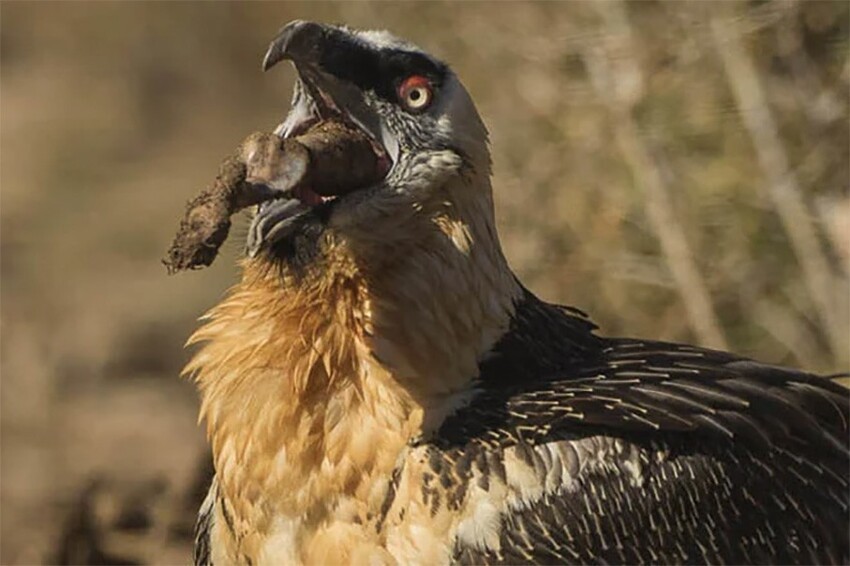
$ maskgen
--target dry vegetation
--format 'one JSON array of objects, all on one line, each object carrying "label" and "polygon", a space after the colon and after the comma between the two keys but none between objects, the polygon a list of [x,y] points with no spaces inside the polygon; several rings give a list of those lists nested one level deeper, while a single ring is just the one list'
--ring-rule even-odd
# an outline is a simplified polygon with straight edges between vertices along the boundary
[{"label": "dry vegetation", "polygon": [[237,238],[230,238],[222,258],[209,270],[168,278],[159,262],[186,199],[210,180],[220,160],[248,132],[272,128],[288,107],[291,72],[260,73],[260,58],[278,26],[294,17],[389,28],[447,59],[463,77],[491,129],[499,223],[507,254],[526,285],[545,298],[582,307],[611,335],[637,335],[720,346],[767,361],[834,373],[848,367],[848,272],[850,268],[850,200],[848,196],[848,3],[842,2],[720,4],[663,1],[634,3],[372,4],[2,3],[2,241],[2,510],[0,563],[112,561],[186,562],[190,544],[185,532],[196,503],[195,486],[204,457],[203,438],[195,425],[196,394],[176,377],[186,355],[180,348],[198,317],[236,277]]}]

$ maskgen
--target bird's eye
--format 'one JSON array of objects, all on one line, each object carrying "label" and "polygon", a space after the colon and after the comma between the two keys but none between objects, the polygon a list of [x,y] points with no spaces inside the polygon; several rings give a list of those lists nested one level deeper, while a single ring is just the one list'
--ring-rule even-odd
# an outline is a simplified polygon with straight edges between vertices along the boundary
[{"label": "bird's eye", "polygon": [[415,111],[420,111],[428,107],[431,102],[433,97],[433,93],[430,81],[426,78],[418,75],[413,75],[404,80],[398,88],[398,93],[401,101],[408,110]]}]

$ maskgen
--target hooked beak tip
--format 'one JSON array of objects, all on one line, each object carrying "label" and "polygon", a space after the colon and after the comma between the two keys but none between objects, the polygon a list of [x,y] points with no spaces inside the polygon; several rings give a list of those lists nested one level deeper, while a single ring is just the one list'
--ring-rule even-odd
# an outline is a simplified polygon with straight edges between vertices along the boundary
[{"label": "hooked beak tip", "polygon": [[271,68],[283,58],[275,48],[275,44],[269,45],[269,47],[263,59],[262,63],[262,67],[263,73],[267,71]]},{"label": "hooked beak tip", "polygon": [[320,49],[320,45],[325,28],[322,24],[301,20],[295,20],[284,26],[270,44],[262,62],[262,71],[267,71],[283,59],[300,60],[307,60],[316,58]]}]

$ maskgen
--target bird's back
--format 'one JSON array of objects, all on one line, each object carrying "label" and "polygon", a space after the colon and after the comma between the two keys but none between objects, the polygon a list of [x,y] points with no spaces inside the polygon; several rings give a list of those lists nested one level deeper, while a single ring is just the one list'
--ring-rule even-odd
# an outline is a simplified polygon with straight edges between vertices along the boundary
[{"label": "bird's back", "polygon": [[417,446],[419,460],[428,462],[432,478],[425,481],[426,498],[436,509],[454,508],[459,517],[452,551],[454,560],[470,563],[640,562],[685,563],[839,563],[848,559],[848,423],[850,411],[846,389],[825,378],[741,359],[730,354],[677,344],[594,337],[590,326],[579,314],[540,302],[529,294],[520,306],[511,329],[481,366],[480,390],[469,405],[448,419],[436,435]]}]

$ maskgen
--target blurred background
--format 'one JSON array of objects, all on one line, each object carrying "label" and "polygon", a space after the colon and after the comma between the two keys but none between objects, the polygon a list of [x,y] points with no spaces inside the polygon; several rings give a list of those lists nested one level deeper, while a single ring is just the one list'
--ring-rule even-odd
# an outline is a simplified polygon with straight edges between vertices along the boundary
[{"label": "blurred background", "polygon": [[192,386],[177,377],[188,355],[181,346],[201,316],[237,278],[244,218],[213,267],[168,278],[159,260],[170,243],[185,201],[214,178],[219,162],[251,131],[273,129],[288,107],[292,72],[284,66],[261,74],[260,59],[279,26],[297,17],[395,31],[449,62],[466,83],[491,131],[499,228],[507,255],[525,284],[545,299],[575,305],[588,312],[607,335],[635,335],[726,348],[758,359],[829,373],[848,369],[850,230],[848,114],[850,4],[843,1],[716,3],[649,2],[553,3],[62,3],[4,1],[1,6],[0,273],[2,277],[0,561],[4,564],[59,563],[185,563],[190,560],[191,526],[209,474],[203,434],[196,424],[197,397]]}]

